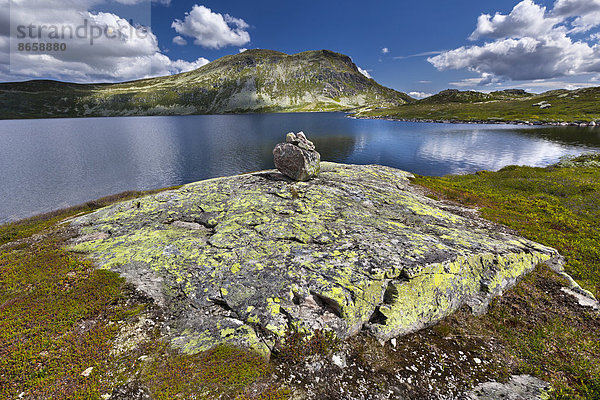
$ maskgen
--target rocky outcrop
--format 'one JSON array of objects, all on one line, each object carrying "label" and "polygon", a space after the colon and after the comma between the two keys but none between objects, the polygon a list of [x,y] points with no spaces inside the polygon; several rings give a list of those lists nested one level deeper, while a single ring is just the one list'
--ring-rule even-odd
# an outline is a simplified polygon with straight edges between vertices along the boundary
[{"label": "rocky outcrop", "polygon": [[366,330],[382,341],[411,332],[435,323],[465,304],[477,312],[483,312],[493,297],[499,295],[539,263],[558,256],[555,250],[504,232],[496,226],[473,217],[462,217],[465,210],[452,208],[424,196],[409,182],[410,173],[379,166],[356,166],[322,163],[320,176],[308,182],[292,182],[274,170],[198,182],[172,190],[111,206],[71,221],[81,235],[72,246],[74,250],[87,253],[102,267],[118,272],[164,307],[171,320],[174,344],[189,352],[202,350],[223,342],[252,347],[268,355],[276,338],[292,328],[310,332],[320,329],[331,329],[342,339]]},{"label": "rocky outcrop", "polygon": [[467,400],[495,400],[499,399],[514,400],[541,400],[550,398],[549,391],[549,383],[528,375],[516,375],[511,377],[507,383],[491,382],[487,382],[476,386],[467,396]]},{"label": "rocky outcrop", "polygon": [[320,154],[316,151],[313,143],[307,139],[303,132],[299,132],[297,135],[293,133],[288,133],[286,137],[286,143],[281,143],[276,146],[273,151],[275,167],[283,174],[297,181],[307,181],[318,176],[320,169]]}]

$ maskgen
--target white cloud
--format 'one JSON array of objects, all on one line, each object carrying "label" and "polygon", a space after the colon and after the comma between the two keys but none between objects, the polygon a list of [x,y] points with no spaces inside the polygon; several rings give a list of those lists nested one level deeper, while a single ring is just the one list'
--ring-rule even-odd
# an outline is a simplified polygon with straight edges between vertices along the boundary
[{"label": "white cloud", "polygon": [[493,84],[496,85],[502,85],[503,82],[492,74],[486,73],[482,73],[481,77],[475,78],[467,78],[457,82],[450,82],[450,85],[459,87],[480,86],[488,86]]},{"label": "white cloud", "polygon": [[[508,83],[497,82],[487,87],[486,90],[476,89],[479,91],[487,93],[496,90],[503,90],[508,87],[513,88],[523,88],[528,92],[540,93],[551,90],[562,89],[567,89],[571,90],[575,89],[598,86],[593,77],[591,77],[588,82],[569,81],[557,79],[542,79],[524,82],[520,84],[514,82]],[[449,85],[460,88],[472,88],[480,85],[481,78],[469,78],[455,82],[450,82]]]},{"label": "white cloud", "polygon": [[250,42],[250,36],[247,30],[250,26],[242,19],[233,17],[227,14],[223,15],[219,13],[212,12],[212,10],[204,6],[194,5],[191,11],[187,13],[183,21],[178,19],[173,22],[172,26],[180,35],[195,38],[194,43],[206,48],[219,49],[230,45],[241,46]]},{"label": "white cloud", "polygon": [[560,22],[559,18],[546,17],[546,8],[536,4],[531,0],[524,0],[517,4],[513,9],[510,14],[504,15],[497,13],[492,17],[487,14],[483,14],[478,18],[476,30],[471,34],[470,39],[474,40],[484,37],[497,39],[502,38],[537,37],[543,36],[551,32],[556,24]]},{"label": "white cloud", "polygon": [[[37,0],[22,0],[11,4],[9,17],[7,8],[0,8],[0,21],[10,19],[14,32],[0,32],[0,60],[8,59],[8,53],[10,49],[10,68],[6,65],[0,67],[0,73],[5,80],[17,80],[49,77],[54,79],[78,82],[109,82],[129,80],[189,71],[207,63],[204,57],[191,62],[183,60],[172,60],[160,51],[157,38],[149,28],[132,26],[128,21],[112,13],[88,11],[88,7],[99,4],[99,0],[63,1],[48,0],[42,3]],[[59,41],[66,43],[66,50],[36,53],[17,51],[17,43],[22,40],[12,40],[13,49],[8,48],[8,35],[18,35],[18,25],[28,26],[30,24],[56,26],[61,34],[64,27],[65,37]],[[70,36],[69,32],[83,26],[87,26],[87,35]],[[40,40],[35,31],[33,42],[38,42],[49,37],[50,30],[43,32]]]},{"label": "white cloud", "polygon": [[571,24],[573,28],[571,32],[585,32],[599,25],[600,25],[600,0],[557,0],[554,6],[553,14],[563,18],[575,17]]},{"label": "white cloud", "polygon": [[361,74],[370,79],[373,77],[369,74],[368,70],[366,70],[362,68],[357,66],[358,69]]},{"label": "white cloud", "polygon": [[389,53],[389,49],[387,47],[383,47],[385,48],[382,48],[381,52],[384,54],[388,54]]},{"label": "white cloud", "polygon": [[428,52],[423,52],[406,56],[397,56],[392,58],[399,60],[400,60],[417,57],[421,57],[435,55],[442,53],[444,52],[442,51],[426,51]]},{"label": "white cloud", "polygon": [[[592,72],[600,72],[600,44],[591,45],[572,36],[576,33],[589,30],[595,22],[589,17],[600,10],[600,0],[557,0],[550,11],[530,0],[523,0],[515,6],[508,16],[498,13],[492,17],[486,14],[480,16],[475,30],[470,37],[471,41],[487,37],[492,40],[479,45],[465,46],[428,58],[429,62],[439,70],[458,69],[466,69],[479,74],[477,84],[484,85],[504,80],[532,80],[581,75]],[[592,34],[591,38],[597,37]]]},{"label": "white cloud", "polygon": [[166,75],[174,73],[178,73],[191,71],[199,68],[209,63],[210,61],[203,57],[198,58],[196,61],[190,62],[183,60],[176,60],[174,61],[169,59],[165,56],[169,60],[163,60],[163,65],[166,66],[165,70],[169,71],[161,75]]},{"label": "white cloud", "polygon": [[248,50],[247,48],[240,48],[238,51],[240,52],[238,53],[242,53]]},{"label": "white cloud", "polygon": [[173,43],[178,45],[183,46],[187,45],[187,41],[182,37],[178,35],[179,36],[175,36],[172,41],[173,41]]},{"label": "white cloud", "polygon": [[590,79],[590,82],[572,82],[561,80],[539,80],[527,83],[528,88],[529,87],[533,89],[530,91],[545,91],[559,89],[566,89],[571,90],[583,88],[590,87],[598,86],[597,83],[593,83],[593,79]]},{"label": "white cloud", "polygon": [[429,93],[414,91],[408,93],[410,96],[417,99],[421,99],[432,96],[434,94]]},{"label": "white cloud", "polygon": [[419,83],[422,84],[428,84],[432,83],[432,81],[426,80],[420,80]]}]

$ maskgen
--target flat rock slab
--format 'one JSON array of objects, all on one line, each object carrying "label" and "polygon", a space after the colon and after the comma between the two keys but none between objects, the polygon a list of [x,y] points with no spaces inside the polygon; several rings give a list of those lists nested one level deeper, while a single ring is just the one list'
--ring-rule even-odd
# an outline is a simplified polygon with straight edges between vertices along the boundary
[{"label": "flat rock slab", "polygon": [[342,339],[366,329],[383,341],[436,323],[466,303],[476,312],[484,311],[491,300],[541,262],[559,256],[555,250],[503,232],[498,227],[477,218],[462,217],[437,201],[427,198],[409,183],[410,173],[381,166],[356,166],[322,162],[321,176],[309,182],[294,182],[274,170],[202,181],[180,188],[113,205],[72,221],[81,234],[72,245],[73,250],[87,253],[102,267],[118,272],[164,307],[172,322],[174,344],[189,352],[201,351],[220,343],[248,346],[268,355],[275,340],[290,328],[310,332],[320,329],[331,329]]},{"label": "flat rock slab", "polygon": [[496,400],[500,399],[505,400],[541,400],[549,398],[548,393],[549,384],[548,383],[528,375],[513,375],[507,383],[489,382],[478,385],[468,394],[468,400]]}]

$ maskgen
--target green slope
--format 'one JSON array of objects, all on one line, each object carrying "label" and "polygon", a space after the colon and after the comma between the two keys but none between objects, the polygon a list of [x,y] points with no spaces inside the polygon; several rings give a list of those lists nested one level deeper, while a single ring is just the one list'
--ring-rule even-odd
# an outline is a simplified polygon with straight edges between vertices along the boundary
[{"label": "green slope", "polygon": [[[369,107],[361,110],[356,116],[361,117],[404,119],[412,120],[455,121],[488,122],[493,121],[505,122],[557,123],[586,123],[600,120],[600,86],[575,90],[555,90],[540,94],[529,94],[519,90],[510,90],[488,93],[469,91],[448,90],[422,100],[403,105],[376,109]],[[541,107],[543,103],[550,104],[548,108]]]},{"label": "green slope", "polygon": [[49,81],[36,81],[0,84],[0,119],[59,117],[205,114],[251,112],[341,111],[352,110],[362,107],[394,107],[414,100],[407,95],[382,86],[361,74],[356,66],[348,56],[325,50],[305,52],[293,55],[267,50],[249,50],[243,53],[223,57],[193,71],[176,75],[115,84],[86,84],[82,85]]}]

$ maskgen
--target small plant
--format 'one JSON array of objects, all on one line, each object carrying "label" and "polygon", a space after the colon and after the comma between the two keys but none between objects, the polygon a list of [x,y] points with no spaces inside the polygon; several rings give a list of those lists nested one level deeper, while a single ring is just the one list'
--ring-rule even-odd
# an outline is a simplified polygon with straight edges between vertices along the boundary
[{"label": "small plant", "polygon": [[300,362],[312,356],[317,356],[326,357],[337,350],[339,344],[339,340],[333,331],[325,330],[317,330],[311,335],[295,330],[287,332],[283,339],[276,344],[275,351],[276,356],[285,362],[296,363]]}]

